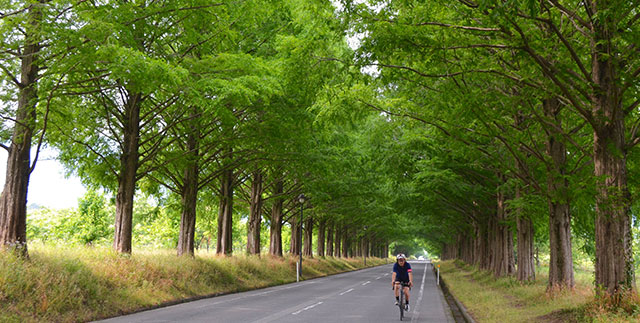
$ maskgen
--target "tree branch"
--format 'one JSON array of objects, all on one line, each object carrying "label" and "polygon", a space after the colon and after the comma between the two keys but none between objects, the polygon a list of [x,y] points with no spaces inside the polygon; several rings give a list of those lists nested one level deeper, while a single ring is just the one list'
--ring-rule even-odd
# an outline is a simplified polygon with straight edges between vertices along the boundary
[{"label": "tree branch", "polygon": [[[589,111],[583,108],[576,98],[571,94],[566,84],[559,80],[557,76],[558,71],[554,69],[552,64],[538,54],[530,47],[528,39],[518,24],[509,19],[509,20],[512,25],[520,35],[524,43],[524,49],[542,69],[544,74],[548,76],[561,90],[574,107],[590,124],[595,125],[595,120]],[[570,82],[571,86],[588,98],[588,94],[578,88]]]},{"label": "tree branch", "polygon": [[567,16],[573,21],[575,20],[576,21],[581,25],[587,29],[590,30],[592,26],[591,25],[590,23],[584,20],[578,15],[574,12],[568,9],[563,6],[556,0],[548,0],[553,6],[557,8],[563,13]]},{"label": "tree branch", "polygon": [[18,88],[23,88],[24,86],[6,67],[2,64],[0,64],[0,69],[2,69],[5,73]]},{"label": "tree branch", "polygon": [[224,3],[216,3],[214,4],[191,7],[181,8],[171,9],[152,12],[144,16],[140,17],[137,18],[131,21],[124,23],[124,25],[130,25],[138,21],[143,20],[155,15],[163,14],[181,11],[194,10],[206,9],[225,5]]},{"label": "tree branch", "polygon": [[636,82],[638,77],[640,74],[640,67],[634,71],[625,83],[620,93],[620,96],[633,86],[634,82]]},{"label": "tree branch", "polygon": [[554,32],[561,41],[565,47],[569,51],[572,58],[577,65],[581,72],[584,78],[583,81],[587,82],[591,79],[591,75],[586,69],[582,63],[575,50],[552,21],[548,19],[537,18],[541,21],[546,23]]},{"label": "tree branch", "polygon": [[[47,98],[46,108],[45,113],[43,117],[43,128],[41,133],[39,137],[35,155],[31,166],[29,171],[30,175],[34,170],[39,157],[39,156],[44,139],[45,134],[47,130],[51,103],[54,94],[60,86],[62,82],[62,80],[66,75],[66,73],[61,73],[60,77],[59,77],[55,86],[51,90]],[[78,65],[76,64],[69,69],[71,69]]]},{"label": "tree branch", "polygon": [[640,99],[637,100],[631,104],[624,110],[624,114],[627,115],[637,108],[640,104]]}]

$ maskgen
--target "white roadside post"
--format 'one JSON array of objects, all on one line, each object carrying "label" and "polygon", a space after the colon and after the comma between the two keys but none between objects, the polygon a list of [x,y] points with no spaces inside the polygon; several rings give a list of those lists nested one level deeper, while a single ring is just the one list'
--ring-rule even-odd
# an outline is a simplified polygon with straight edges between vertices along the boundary
[{"label": "white roadside post", "polygon": [[439,270],[440,266],[438,263],[437,268],[437,285],[439,285]]},{"label": "white roadside post", "polygon": [[296,282],[299,282],[300,275],[299,266],[300,265],[299,262],[296,262]]}]

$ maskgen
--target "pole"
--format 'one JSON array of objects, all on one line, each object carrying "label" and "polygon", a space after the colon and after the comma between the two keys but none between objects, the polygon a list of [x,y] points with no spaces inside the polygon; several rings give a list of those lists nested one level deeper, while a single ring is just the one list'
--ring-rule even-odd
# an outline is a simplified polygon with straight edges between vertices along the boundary
[{"label": "pole", "polygon": [[299,275],[301,278],[302,274],[302,253],[303,249],[302,238],[302,231],[303,219],[303,209],[304,203],[301,203],[300,221],[300,225],[299,244],[299,265],[300,263],[298,270],[299,268]]},{"label": "pole", "polygon": [[367,254],[369,251],[369,243],[367,239],[366,238],[366,232],[368,228],[369,227],[365,225],[364,227],[365,235],[363,238],[363,242],[365,242],[362,244],[363,250],[362,250],[364,257],[364,265],[366,268],[366,260]]},{"label": "pole", "polygon": [[366,259],[368,251],[368,244],[365,239],[365,241],[363,250],[364,260],[364,265],[366,268]]}]

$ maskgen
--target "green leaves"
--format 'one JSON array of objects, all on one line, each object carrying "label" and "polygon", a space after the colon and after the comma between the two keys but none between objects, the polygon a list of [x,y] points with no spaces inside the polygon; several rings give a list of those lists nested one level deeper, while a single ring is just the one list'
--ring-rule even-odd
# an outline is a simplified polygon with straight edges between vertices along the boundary
[{"label": "green leaves", "polygon": [[172,65],[164,60],[150,57],[140,51],[114,44],[108,44],[99,48],[95,58],[103,64],[110,72],[110,78],[119,82],[131,91],[143,94],[149,94],[161,88],[170,91],[177,91],[183,86],[184,80],[188,74],[186,70],[178,66]]}]

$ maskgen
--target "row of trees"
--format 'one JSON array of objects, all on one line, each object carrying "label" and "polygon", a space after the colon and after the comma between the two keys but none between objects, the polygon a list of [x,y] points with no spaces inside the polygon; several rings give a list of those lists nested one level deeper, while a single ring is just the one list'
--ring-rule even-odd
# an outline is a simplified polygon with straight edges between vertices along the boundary
[{"label": "row of trees", "polygon": [[361,36],[360,63],[378,68],[380,95],[373,100],[364,96],[355,99],[365,108],[378,111],[403,124],[404,143],[412,156],[405,160],[411,166],[407,181],[420,196],[413,207],[423,207],[426,238],[446,258],[459,258],[494,272],[498,276],[516,274],[521,281],[534,279],[534,245],[546,240],[550,251],[549,289],[573,288],[572,236],[576,234],[594,244],[595,280],[597,288],[618,295],[635,288],[631,227],[637,188],[633,175],[637,165],[638,121],[640,60],[637,45],[640,37],[638,3],[634,1],[509,1],[461,0],[457,1],[371,1],[366,4],[355,1],[342,1],[344,14],[353,30]]},{"label": "row of trees", "polygon": [[[2,34],[0,64],[2,68],[2,147],[8,151],[7,176],[0,203],[0,244],[28,255],[26,210],[29,178],[42,147],[49,146],[60,152],[59,159],[70,173],[78,175],[88,187],[103,189],[114,196],[113,248],[121,253],[132,253],[134,197],[138,191],[167,200],[179,216],[177,255],[194,254],[196,222],[205,213],[216,212],[215,239],[218,254],[232,254],[234,213],[247,217],[247,253],[261,253],[260,235],[264,220],[270,225],[270,254],[282,256],[282,229],[285,224],[291,225],[291,252],[312,255],[311,238],[317,231],[317,255],[388,255],[388,244],[396,232],[387,230],[393,223],[389,214],[369,210],[362,202],[374,204],[376,186],[366,187],[362,175],[374,168],[357,165],[367,152],[353,151],[355,142],[342,131],[353,126],[313,122],[345,85],[363,77],[358,70],[345,63],[353,57],[333,6],[328,2],[294,0],[237,2],[185,1],[4,1],[0,13]],[[105,233],[104,222],[89,220],[98,213],[79,210],[78,218],[88,217],[86,243],[96,240],[95,232]],[[299,224],[297,195],[304,193],[311,197],[304,222]],[[306,244],[303,251],[298,234],[304,227]]]}]

